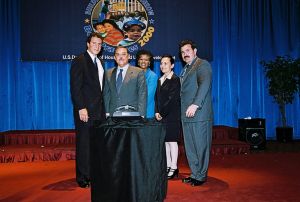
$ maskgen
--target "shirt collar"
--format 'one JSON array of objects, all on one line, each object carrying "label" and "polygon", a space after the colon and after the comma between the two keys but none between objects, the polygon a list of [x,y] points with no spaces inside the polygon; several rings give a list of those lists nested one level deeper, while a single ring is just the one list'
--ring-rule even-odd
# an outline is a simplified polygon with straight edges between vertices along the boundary
[{"label": "shirt collar", "polygon": [[88,50],[87,51],[93,62],[95,59],[96,57],[97,59],[97,56],[93,54]]},{"label": "shirt collar", "polygon": [[174,73],[172,70],[167,76],[166,78],[164,75],[160,78],[160,80],[171,79]]},{"label": "shirt collar", "polygon": [[129,66],[129,63],[124,66],[122,68],[118,66],[117,68],[118,72],[121,68],[123,71],[124,72],[126,72]]},{"label": "shirt collar", "polygon": [[149,67],[148,67],[145,72],[145,75],[148,75],[150,72],[151,71]]}]

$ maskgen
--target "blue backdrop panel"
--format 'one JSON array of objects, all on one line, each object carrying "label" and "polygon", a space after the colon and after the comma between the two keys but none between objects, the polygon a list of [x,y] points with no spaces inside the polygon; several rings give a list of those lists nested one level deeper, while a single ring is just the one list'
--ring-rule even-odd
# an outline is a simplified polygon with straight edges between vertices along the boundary
[{"label": "blue backdrop panel", "polygon": [[86,37],[83,28],[85,6],[88,1],[60,0],[43,1],[39,0],[21,0],[21,60],[26,61],[59,61],[63,60],[62,55],[72,54],[77,55],[85,48],[85,39]]},{"label": "blue backdrop panel", "polygon": [[[33,0],[21,0],[21,60],[26,61],[60,61],[68,58],[68,56],[77,55],[86,47],[86,37],[92,29],[91,27],[95,20],[94,15],[98,9],[101,1],[87,0],[76,1],[72,0],[53,0],[49,1]],[[148,26],[153,27],[154,32],[149,33],[145,32],[143,36],[151,34],[146,40],[145,44],[142,48],[141,43],[137,42],[129,49],[133,55],[140,49],[150,49],[156,57],[167,53],[173,55],[178,59],[178,43],[183,39],[187,38],[194,39],[199,45],[198,52],[204,57],[210,60],[212,59],[212,0],[191,0],[187,3],[171,0],[157,1],[149,0],[144,0],[140,3],[146,8],[150,7],[148,14]],[[114,46],[109,46],[110,48],[104,48],[103,55],[109,56],[113,55]],[[184,8],[190,12],[182,12]],[[90,23],[84,21],[89,19]]]}]

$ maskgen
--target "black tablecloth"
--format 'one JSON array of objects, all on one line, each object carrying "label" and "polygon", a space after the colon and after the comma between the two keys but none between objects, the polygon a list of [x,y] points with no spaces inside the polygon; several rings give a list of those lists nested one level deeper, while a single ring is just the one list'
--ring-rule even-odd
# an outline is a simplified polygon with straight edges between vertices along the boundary
[{"label": "black tablecloth", "polygon": [[100,126],[95,128],[91,136],[91,187],[92,201],[107,202],[146,202],[163,201],[166,195],[167,186],[165,144],[165,127],[157,122],[153,121],[144,122],[140,121],[132,121],[114,122],[110,120]]}]

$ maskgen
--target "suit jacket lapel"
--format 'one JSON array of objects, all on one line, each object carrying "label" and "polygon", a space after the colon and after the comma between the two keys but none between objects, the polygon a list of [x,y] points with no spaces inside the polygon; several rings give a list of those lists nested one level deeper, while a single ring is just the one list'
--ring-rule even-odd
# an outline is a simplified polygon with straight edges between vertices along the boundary
[{"label": "suit jacket lapel", "polygon": [[192,70],[200,65],[201,61],[202,60],[197,57],[195,60],[186,71],[182,79],[182,82],[180,83],[183,83],[192,71]]},{"label": "suit jacket lapel", "polygon": [[93,82],[98,83],[96,84],[100,86],[99,87],[101,90],[100,85],[98,71],[94,64],[94,61],[93,63],[92,59],[88,53],[89,52],[85,52],[85,56],[86,62],[87,67],[86,67],[90,73],[91,78],[93,78]]},{"label": "suit jacket lapel", "polygon": [[115,67],[112,72],[111,77],[111,82],[116,92],[117,92],[116,83],[116,79],[117,67]]},{"label": "suit jacket lapel", "polygon": [[121,88],[122,89],[124,85],[126,85],[131,78],[133,71],[131,67],[132,66],[129,66],[125,75],[125,79],[124,77]]}]

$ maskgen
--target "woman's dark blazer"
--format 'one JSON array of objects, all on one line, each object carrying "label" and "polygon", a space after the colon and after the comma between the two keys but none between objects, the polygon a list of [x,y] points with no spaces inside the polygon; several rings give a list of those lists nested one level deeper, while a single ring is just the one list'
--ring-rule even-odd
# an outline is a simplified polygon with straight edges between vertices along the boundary
[{"label": "woman's dark blazer", "polygon": [[179,140],[180,124],[180,80],[178,76],[174,74],[173,74],[171,78],[172,79],[166,79],[162,86],[160,80],[158,80],[157,87],[155,95],[155,112],[160,114],[162,117],[162,122],[166,124],[166,131],[167,129],[166,137],[166,141],[177,141]]}]

